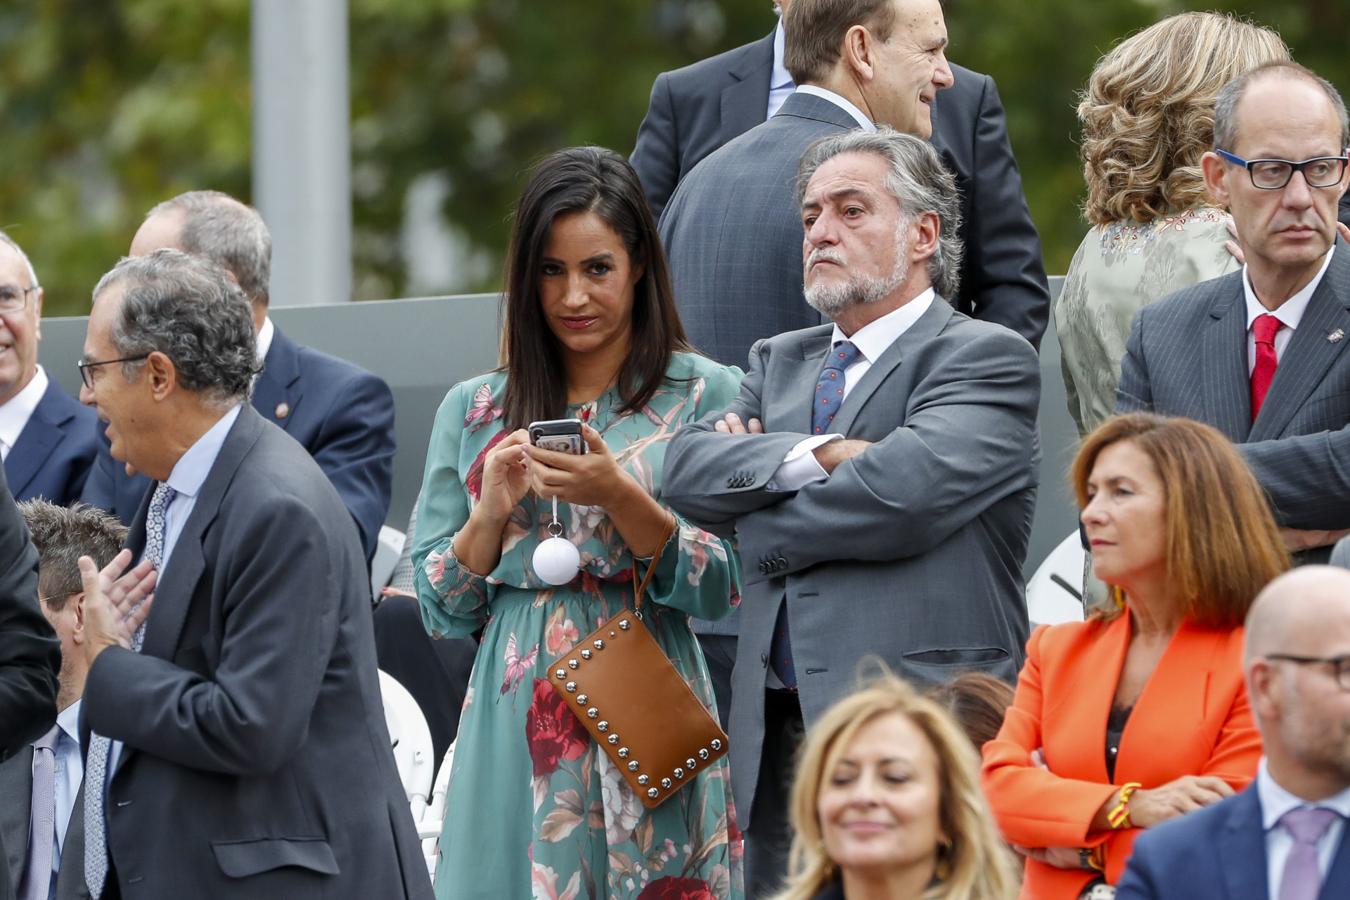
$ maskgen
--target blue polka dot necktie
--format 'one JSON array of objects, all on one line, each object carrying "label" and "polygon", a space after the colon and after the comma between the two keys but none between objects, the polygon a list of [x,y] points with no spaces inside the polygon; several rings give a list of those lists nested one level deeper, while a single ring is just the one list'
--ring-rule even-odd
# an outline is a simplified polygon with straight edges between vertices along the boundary
[{"label": "blue polka dot necktie", "polygon": [[[844,399],[845,370],[860,358],[861,351],[849,341],[842,341],[833,345],[825,361],[814,393],[812,435],[826,434]],[[787,606],[785,601],[779,610],[771,643],[770,660],[774,672],[786,688],[796,689],[797,681],[792,656],[788,622]]]}]

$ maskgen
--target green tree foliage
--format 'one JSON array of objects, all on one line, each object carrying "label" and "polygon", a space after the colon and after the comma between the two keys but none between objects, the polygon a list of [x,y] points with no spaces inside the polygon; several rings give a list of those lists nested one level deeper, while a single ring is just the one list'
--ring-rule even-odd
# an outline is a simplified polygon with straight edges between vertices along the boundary
[{"label": "green tree foliage", "polygon": [[[444,179],[443,220],[487,265],[449,276],[440,291],[492,288],[509,231],[509,212],[529,163],[554,148],[590,142],[629,152],[656,74],[762,36],[774,26],[767,0],[349,0],[356,283],[361,299],[401,295],[410,285],[403,232],[409,187],[431,175]],[[47,290],[47,314],[85,313],[92,284],[123,254],[142,215],[153,204],[184,189],[211,187],[250,197],[249,0],[8,0],[0,9],[0,120],[4,126],[4,164],[0,168],[0,222],[29,252]],[[997,78],[1034,217],[1044,237],[1048,270],[1062,273],[1084,227],[1077,210],[1082,194],[1074,100],[1098,56],[1125,34],[1182,8],[1228,9],[1279,29],[1300,60],[1350,90],[1350,5],[1341,0],[1181,3],[1164,0],[1110,0],[1104,3],[1028,0],[995,4],[946,0],[952,59]]]}]

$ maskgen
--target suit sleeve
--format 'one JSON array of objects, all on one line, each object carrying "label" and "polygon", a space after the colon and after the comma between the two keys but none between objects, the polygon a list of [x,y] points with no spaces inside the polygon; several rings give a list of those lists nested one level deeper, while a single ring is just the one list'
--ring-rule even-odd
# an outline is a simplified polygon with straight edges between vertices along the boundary
[{"label": "suit sleeve", "polygon": [[739,517],[783,500],[790,495],[767,490],[767,483],[788,452],[808,434],[787,433],[734,435],[716,432],[714,424],[728,413],[735,413],[744,422],[761,417],[761,400],[768,349],[764,339],[755,343],[749,355],[749,369],[734,400],[723,409],[717,409],[676,433],[667,454],[663,498],[673,509],[692,522],[720,534],[731,534]]},{"label": "suit sleeve", "polygon": [[329,479],[356,523],[367,562],[373,557],[390,504],[395,450],[393,397],[387,383],[371,373],[361,371],[340,390],[334,392],[333,406],[325,417],[314,447],[313,458]]},{"label": "suit sleeve", "polygon": [[1004,110],[993,79],[986,76],[974,128],[972,189],[963,272],[962,296],[973,300],[974,314],[979,319],[1003,325],[1024,336],[1035,347],[1039,347],[1049,316],[1050,296],[1042,259],[1041,243],[1026,203],[1020,175],[1009,138]]},{"label": "suit sleeve", "polygon": [[1247,443],[1238,446],[1250,469],[1267,494],[1279,525],[1300,529],[1341,529],[1350,527],[1350,514],[1343,499],[1350,490],[1350,424],[1340,430]]},{"label": "suit sleeve", "polygon": [[335,599],[352,586],[339,583],[348,570],[340,541],[330,541],[327,526],[306,502],[273,487],[254,494],[252,509],[221,509],[222,546],[216,570],[203,575],[221,592],[219,660],[210,679],[163,658],[113,646],[103,651],[91,666],[86,687],[84,715],[92,731],[185,767],[231,775],[263,775],[275,772],[297,753],[306,739],[315,704],[337,642],[339,604]]},{"label": "suit sleeve", "polygon": [[0,759],[40,736],[50,728],[56,717],[57,676],[60,666],[60,647],[53,630],[40,610],[37,598],[38,556],[0,470]]},{"label": "suit sleeve", "polygon": [[1141,309],[1134,317],[1121,365],[1121,373],[1117,388],[1115,412],[1119,414],[1139,411],[1153,412],[1153,404],[1148,369],[1143,350],[1144,310]]},{"label": "suit sleeve", "polygon": [[1154,848],[1149,835],[1145,832],[1135,844],[1134,849],[1125,870],[1116,887],[1115,900],[1156,900],[1163,895],[1160,886],[1169,883],[1154,868]]},{"label": "suit sleeve", "polygon": [[995,739],[984,744],[982,778],[985,794],[1004,837],[1012,844],[1030,847],[1084,847],[1104,843],[1106,834],[1089,839],[1089,826],[1098,811],[1116,791],[1116,785],[1060,777],[1032,761],[1033,752],[1045,746],[1043,731],[1044,691],[1041,644],[1049,628],[1043,625],[1034,632],[1027,645],[1027,658],[1017,682],[1014,700]]},{"label": "suit sleeve", "polygon": [[661,73],[657,78],[653,86],[648,110],[639,128],[630,163],[638,174],[654,218],[659,219],[666,204],[674,191],[679,175],[679,152],[673,103],[670,92],[668,73]]},{"label": "suit sleeve", "polygon": [[129,525],[136,509],[117,509],[117,473],[114,468],[123,466],[110,456],[107,438],[101,435],[99,439],[99,447],[81,491],[79,498],[81,502],[103,510],[115,516],[125,525]]},{"label": "suit sleeve", "polygon": [[[836,467],[827,480],[811,483],[772,506],[765,506],[739,518],[738,531],[742,559],[777,557],[785,564],[774,573],[775,577],[802,571],[819,563],[843,560],[886,561],[907,558],[928,552],[1003,498],[1035,483],[1036,422],[1040,382],[1036,353],[1023,338],[1001,329],[991,329],[959,346],[929,372],[911,393],[904,424],[856,456]],[[786,447],[760,464],[770,475],[789,448],[794,434]]]}]

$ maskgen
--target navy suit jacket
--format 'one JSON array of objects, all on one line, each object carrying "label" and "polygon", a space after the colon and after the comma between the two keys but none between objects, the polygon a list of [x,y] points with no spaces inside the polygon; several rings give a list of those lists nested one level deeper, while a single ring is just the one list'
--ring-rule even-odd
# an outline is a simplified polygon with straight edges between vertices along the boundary
[{"label": "navy suit jacket", "polygon": [[[279,426],[305,447],[334,485],[358,527],[367,562],[372,558],[390,503],[395,448],[393,396],[385,381],[349,362],[295,343],[277,329],[252,393],[251,405],[267,420]],[[125,525],[131,522],[149,488],[150,480],[141,475],[127,477],[123,464],[111,458],[105,438],[81,499],[115,514]]]},{"label": "navy suit jacket", "polygon": [[[692,186],[706,198],[676,203],[676,188],[707,156],[765,121],[773,59],[773,33],[768,37],[658,77],[631,158],[655,215],[659,217],[684,324],[694,345],[723,364],[744,366],[753,341],[822,322],[802,296],[801,224],[789,184],[805,144],[792,141],[764,159],[773,174],[750,180],[727,181],[727,171],[738,157],[753,162],[782,129],[759,144],[740,142],[740,152],[723,158],[716,171],[694,176]],[[1048,323],[1049,297],[1039,238],[1027,207],[1001,101],[992,77],[952,64],[954,85],[938,92],[932,108],[933,144],[958,182],[962,219],[959,234],[965,246],[959,290],[951,302],[960,312],[1014,329],[1037,347]],[[684,229],[724,231],[726,251],[710,253],[675,240],[682,220]],[[693,254],[688,265],[707,270],[705,277],[691,276],[681,270],[683,254]],[[745,221],[724,210],[727,196],[743,207]],[[766,301],[741,289],[746,281],[760,283],[759,292],[773,297]],[[748,253],[761,260],[755,265],[741,264]],[[845,129],[856,124],[841,111]],[[829,133],[816,128],[809,139]]]},{"label": "navy suit jacket", "polygon": [[93,410],[80,404],[62,389],[55,379],[49,379],[48,387],[4,462],[5,475],[15,499],[21,501],[40,497],[58,505],[66,506],[80,497],[100,446],[98,420]]},{"label": "navy suit jacket", "polygon": [[[1259,797],[1255,781],[1247,790],[1214,805],[1146,830],[1135,842],[1133,854],[1117,887],[1116,900],[1268,900],[1267,857]],[[1319,896],[1323,900],[1342,900],[1350,895],[1350,827],[1345,828]]]}]

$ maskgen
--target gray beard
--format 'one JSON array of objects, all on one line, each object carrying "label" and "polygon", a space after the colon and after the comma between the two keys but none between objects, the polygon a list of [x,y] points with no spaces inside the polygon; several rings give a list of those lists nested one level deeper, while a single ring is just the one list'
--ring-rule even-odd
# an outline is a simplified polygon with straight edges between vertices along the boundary
[{"label": "gray beard", "polygon": [[805,288],[805,298],[809,305],[820,313],[832,319],[842,312],[852,307],[878,302],[893,293],[908,278],[909,262],[906,253],[897,252],[897,262],[888,276],[871,276],[855,275],[845,282],[816,287]]}]

